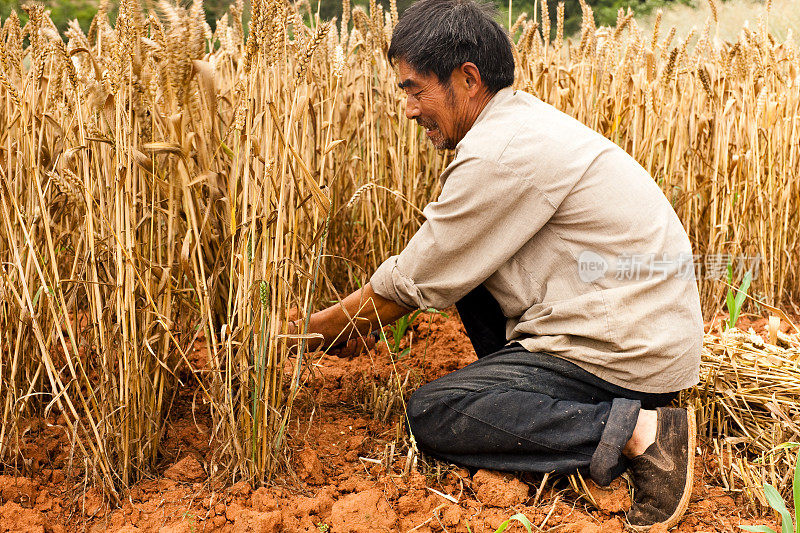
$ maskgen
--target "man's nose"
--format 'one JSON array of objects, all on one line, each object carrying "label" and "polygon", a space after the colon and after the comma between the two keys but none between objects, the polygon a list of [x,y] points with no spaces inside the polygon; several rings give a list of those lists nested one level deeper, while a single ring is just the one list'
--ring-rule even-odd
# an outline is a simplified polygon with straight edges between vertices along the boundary
[{"label": "man's nose", "polygon": [[407,119],[412,120],[416,118],[420,115],[420,112],[418,104],[415,98],[408,96],[406,103],[406,110],[405,112]]}]

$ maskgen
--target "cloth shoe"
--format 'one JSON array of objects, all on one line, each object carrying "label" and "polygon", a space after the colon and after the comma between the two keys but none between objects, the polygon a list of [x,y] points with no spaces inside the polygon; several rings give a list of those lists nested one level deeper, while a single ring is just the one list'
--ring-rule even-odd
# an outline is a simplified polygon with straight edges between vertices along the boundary
[{"label": "cloth shoe", "polygon": [[687,509],[692,490],[696,441],[696,423],[693,411],[681,408],[657,408],[657,428],[655,442],[646,449],[644,453],[630,460],[630,471],[634,489],[632,506],[627,515],[628,524],[635,531],[645,531],[657,524],[661,524],[668,529],[678,523]]}]

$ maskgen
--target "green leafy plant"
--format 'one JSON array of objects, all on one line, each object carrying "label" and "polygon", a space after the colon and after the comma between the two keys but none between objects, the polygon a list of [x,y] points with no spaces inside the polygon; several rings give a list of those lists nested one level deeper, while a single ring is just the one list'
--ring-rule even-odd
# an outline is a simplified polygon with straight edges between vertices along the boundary
[{"label": "green leafy plant", "polygon": [[[770,506],[781,516],[781,533],[800,533],[800,452],[797,454],[793,482],[793,496],[795,517],[797,524],[795,525],[784,501],[780,493],[775,487],[768,483],[764,483],[764,493]],[[744,525],[739,527],[746,531],[762,533],[776,533],[772,528],[763,525],[757,526]]]},{"label": "green leafy plant", "polygon": [[385,331],[381,331],[381,340],[386,343],[391,353],[397,354],[398,358],[405,357],[410,351],[410,346],[398,352],[400,344],[408,329],[419,316],[423,313],[436,313],[448,318],[447,313],[431,308],[427,309],[421,309],[405,315],[388,327],[391,334],[391,341],[387,336]]},{"label": "green leafy plant", "polygon": [[752,280],[752,275],[750,271],[746,271],[741,284],[738,290],[733,290],[733,269],[730,262],[727,267],[728,281],[729,287],[727,293],[726,303],[729,314],[728,323],[727,321],[728,328],[734,327],[738,319],[750,285]]},{"label": "green leafy plant", "polygon": [[[530,533],[532,532],[532,524],[523,513],[517,513],[506,520],[496,529],[494,533],[503,533],[510,525],[512,521],[517,521],[521,523],[526,529]],[[465,520],[465,525],[469,533],[473,533],[468,523]]]},{"label": "green leafy plant", "polygon": [[532,525],[525,515],[521,513],[517,513],[502,523],[500,525],[494,533],[502,533],[508,528],[512,521],[517,521],[521,523],[526,529],[528,533],[531,533],[532,529]]},{"label": "green leafy plant", "polygon": [[189,527],[190,533],[194,533],[196,530],[196,522],[197,516],[187,511],[182,514],[183,518],[189,522]]}]

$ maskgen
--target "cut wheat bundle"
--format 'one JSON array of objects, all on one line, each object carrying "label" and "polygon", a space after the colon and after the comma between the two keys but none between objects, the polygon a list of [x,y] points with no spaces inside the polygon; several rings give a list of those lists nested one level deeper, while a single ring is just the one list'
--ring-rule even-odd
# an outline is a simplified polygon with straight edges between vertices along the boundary
[{"label": "cut wheat bundle", "polygon": [[732,328],[720,333],[706,335],[701,363],[701,384],[684,400],[697,408],[700,433],[715,447],[719,459],[718,472],[721,481],[727,489],[744,491],[750,500],[766,507],[767,503],[763,490],[763,483],[767,482],[788,492],[790,485],[788,478],[793,474],[795,451],[791,448],[800,442],[800,333],[785,334],[772,327],[761,336],[751,329],[747,332]]}]

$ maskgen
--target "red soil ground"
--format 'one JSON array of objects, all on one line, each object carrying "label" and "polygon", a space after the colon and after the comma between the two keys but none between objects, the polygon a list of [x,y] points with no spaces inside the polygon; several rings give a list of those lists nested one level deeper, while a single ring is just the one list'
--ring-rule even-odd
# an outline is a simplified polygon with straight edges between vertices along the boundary
[{"label": "red soil ground", "polygon": [[[491,532],[512,515],[521,511],[535,526],[535,531],[591,533],[624,531],[624,512],[631,503],[625,481],[617,480],[610,490],[592,489],[597,508],[571,488],[566,478],[552,477],[542,484],[542,477],[526,475],[519,477],[487,471],[474,472],[419,457],[414,465],[407,464],[407,438],[403,429],[401,397],[396,393],[398,377],[406,396],[419,384],[441,376],[476,359],[458,319],[423,314],[406,337],[402,346],[412,345],[411,354],[393,364],[385,346],[355,358],[315,354],[311,379],[296,407],[290,442],[293,469],[272,486],[254,488],[244,481],[229,487],[216,487],[209,481],[204,459],[209,453],[209,421],[191,410],[191,390],[181,396],[166,432],[162,476],[140,482],[125,497],[124,505],[112,509],[96,489],[83,485],[82,466],[71,456],[68,439],[58,421],[32,421],[21,445],[17,463],[26,475],[0,475],[0,532],[148,531],[179,532],[199,531],[352,533],[373,532]],[[738,531],[739,524],[765,524],[777,527],[772,516],[753,516],[742,493],[726,493],[716,482],[716,460],[702,444],[699,450],[692,502],[678,532]],[[520,532],[525,529],[516,522],[505,531]]]}]

